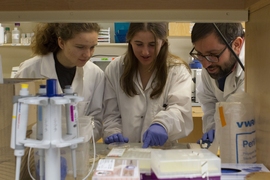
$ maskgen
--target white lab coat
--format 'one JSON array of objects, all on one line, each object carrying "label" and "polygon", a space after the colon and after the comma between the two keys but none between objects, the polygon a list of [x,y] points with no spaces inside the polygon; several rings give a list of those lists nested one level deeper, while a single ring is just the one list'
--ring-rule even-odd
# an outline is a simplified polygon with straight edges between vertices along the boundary
[{"label": "white lab coat", "polygon": [[[133,78],[130,83],[134,83],[137,91],[140,94],[133,97],[127,96],[121,88],[120,85],[120,78],[123,71],[123,56],[117,58],[108,65],[105,71],[105,76],[106,78],[104,98],[104,120],[103,124],[104,128],[104,138],[116,133],[122,133],[124,136],[129,138],[129,142],[142,142],[142,138],[144,133],[152,123],[159,123],[165,128],[168,133],[169,138],[168,141],[173,141],[186,136],[193,130],[193,125],[191,103],[191,76],[187,69],[184,65],[171,67],[169,70],[167,82],[163,92],[159,98],[151,100],[150,95],[152,91],[151,84],[155,74],[153,73],[144,91],[142,87],[139,74],[138,72],[138,77]],[[164,104],[168,104],[166,108],[163,107]]]},{"label": "white lab coat", "polygon": [[[89,108],[85,114],[93,116],[95,121],[95,128],[94,130],[95,140],[101,139],[102,135],[102,103],[105,83],[105,79],[104,72],[96,65],[89,61],[82,67],[77,67],[75,76],[72,83],[72,87],[74,91],[78,94],[78,96],[84,97],[83,101],[89,103]],[[43,78],[58,79],[55,68],[55,62],[53,57],[53,53],[49,53],[48,55],[40,56],[36,56],[21,63],[18,71],[15,76],[15,78]],[[59,81],[58,84],[58,92],[59,94],[63,93]]]},{"label": "white lab coat", "polygon": [[[223,102],[227,100],[230,95],[239,92],[244,92],[244,86],[245,74],[238,62],[238,64],[236,68],[236,70],[231,73],[226,79],[224,87],[224,92],[219,89],[217,80],[211,78],[205,68],[202,69],[201,78],[201,82],[196,90],[196,94],[198,98],[202,108],[204,114],[202,118],[203,122],[203,133],[207,132],[212,129],[215,129],[215,122],[214,118],[216,103],[219,102]],[[239,57],[239,58],[244,66],[245,45],[243,44]]]}]

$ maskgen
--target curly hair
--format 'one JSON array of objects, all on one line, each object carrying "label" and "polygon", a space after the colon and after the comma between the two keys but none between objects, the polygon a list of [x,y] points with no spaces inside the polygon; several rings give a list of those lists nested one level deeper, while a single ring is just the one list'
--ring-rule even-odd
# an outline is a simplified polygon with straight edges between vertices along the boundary
[{"label": "curly hair", "polygon": [[34,31],[34,36],[32,40],[31,45],[32,51],[34,55],[45,55],[51,52],[55,53],[56,52],[60,51],[60,47],[58,45],[58,37],[60,37],[65,41],[71,39],[77,34],[83,32],[95,32],[99,33],[100,29],[100,26],[96,23],[44,23],[46,24],[41,23],[36,26],[36,27]]}]

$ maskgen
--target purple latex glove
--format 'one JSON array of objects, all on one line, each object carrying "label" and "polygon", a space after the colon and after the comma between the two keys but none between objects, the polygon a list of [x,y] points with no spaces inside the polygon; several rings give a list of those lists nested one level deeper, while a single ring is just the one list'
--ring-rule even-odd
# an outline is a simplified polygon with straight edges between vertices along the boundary
[{"label": "purple latex glove", "polygon": [[106,137],[104,141],[107,145],[108,144],[115,142],[123,142],[127,143],[129,140],[129,139],[125,137],[120,133],[116,134],[114,134],[110,136],[108,136],[107,139]]},{"label": "purple latex glove", "polygon": [[148,129],[143,135],[143,144],[142,148],[146,148],[150,146],[160,146],[164,145],[168,138],[168,135],[165,129],[162,125],[158,124],[152,124]]},{"label": "purple latex glove", "polygon": [[215,130],[213,129],[209,130],[208,132],[204,133],[201,139],[196,142],[199,144],[200,144],[200,140],[202,140],[202,143],[209,142],[207,143],[212,143],[214,139],[215,135]]}]

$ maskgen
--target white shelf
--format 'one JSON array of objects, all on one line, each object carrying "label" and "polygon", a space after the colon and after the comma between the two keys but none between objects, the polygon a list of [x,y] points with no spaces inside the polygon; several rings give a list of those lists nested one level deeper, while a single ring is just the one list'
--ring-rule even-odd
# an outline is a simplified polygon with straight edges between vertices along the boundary
[{"label": "white shelf", "polygon": [[98,42],[98,45],[96,46],[126,46],[129,44],[127,43],[110,43],[102,42]]},{"label": "white shelf", "polygon": [[19,44],[15,45],[9,44],[2,44],[4,45],[0,45],[0,46],[4,46],[17,47],[29,47],[31,45],[25,45]]},{"label": "white shelf", "polygon": [[[129,44],[127,43],[114,43],[102,42],[98,42],[98,45],[97,46],[105,47],[108,46],[113,46],[111,47],[120,46],[126,46]],[[28,47],[31,45],[20,45],[22,44],[17,45],[7,44],[2,44],[4,45],[0,45],[1,48],[1,46],[8,47]]]},{"label": "white shelf", "polygon": [[200,103],[192,102],[192,106],[196,107],[194,106],[199,107],[202,105]]}]

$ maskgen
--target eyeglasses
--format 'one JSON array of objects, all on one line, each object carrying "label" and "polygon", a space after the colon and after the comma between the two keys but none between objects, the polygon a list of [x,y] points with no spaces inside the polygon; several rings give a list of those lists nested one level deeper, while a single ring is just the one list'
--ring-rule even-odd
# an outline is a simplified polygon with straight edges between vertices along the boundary
[{"label": "eyeglasses", "polygon": [[195,59],[199,60],[201,62],[205,59],[210,62],[214,62],[214,63],[219,61],[219,58],[227,48],[227,46],[217,55],[204,55],[197,53],[193,53],[193,52],[195,48],[193,46],[193,48],[190,52],[189,54],[191,54],[189,55]]}]

